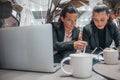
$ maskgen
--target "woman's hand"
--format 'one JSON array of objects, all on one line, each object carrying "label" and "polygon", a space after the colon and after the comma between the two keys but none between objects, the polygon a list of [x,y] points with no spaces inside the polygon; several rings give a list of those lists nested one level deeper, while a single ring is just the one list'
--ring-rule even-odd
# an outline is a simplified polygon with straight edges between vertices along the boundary
[{"label": "woman's hand", "polygon": [[74,44],[74,49],[79,50],[83,50],[84,48],[85,47],[89,44],[85,41],[79,40],[77,41],[75,41]]}]

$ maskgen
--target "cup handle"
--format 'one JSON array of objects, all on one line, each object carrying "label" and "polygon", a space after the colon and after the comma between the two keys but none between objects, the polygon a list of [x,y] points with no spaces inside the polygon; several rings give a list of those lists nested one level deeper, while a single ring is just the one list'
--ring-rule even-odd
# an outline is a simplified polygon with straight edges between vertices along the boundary
[{"label": "cup handle", "polygon": [[100,52],[97,56],[98,60],[101,61],[100,57],[102,53],[103,54],[105,52]]},{"label": "cup handle", "polygon": [[70,57],[68,57],[64,58],[61,62],[61,70],[65,73],[69,75],[72,75],[72,73],[65,70],[63,67],[64,62],[71,59]]}]

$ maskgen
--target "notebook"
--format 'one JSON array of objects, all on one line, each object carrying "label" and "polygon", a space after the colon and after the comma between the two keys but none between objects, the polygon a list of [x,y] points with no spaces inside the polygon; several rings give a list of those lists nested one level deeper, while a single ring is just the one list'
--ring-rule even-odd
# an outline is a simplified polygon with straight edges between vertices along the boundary
[{"label": "notebook", "polygon": [[25,70],[32,71],[49,72],[54,72],[58,69],[60,68],[59,63],[58,65],[54,63],[53,54],[53,46],[52,29],[52,25],[50,24],[40,24],[42,25],[29,26],[15,27],[5,28],[1,28],[0,31],[0,68],[8,69]]}]

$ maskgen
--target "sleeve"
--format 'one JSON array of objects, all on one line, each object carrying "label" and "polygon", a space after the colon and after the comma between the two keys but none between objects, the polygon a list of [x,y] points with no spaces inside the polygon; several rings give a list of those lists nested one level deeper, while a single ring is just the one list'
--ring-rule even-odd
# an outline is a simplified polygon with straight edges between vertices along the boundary
[{"label": "sleeve", "polygon": [[91,45],[90,42],[91,34],[93,33],[90,33],[90,28],[89,30],[87,25],[86,27],[83,28],[83,34],[82,38],[84,42],[85,41],[89,43],[88,44],[86,48],[86,52],[89,53],[93,52],[92,51]]},{"label": "sleeve", "polygon": [[74,45],[73,47],[74,41],[64,42],[62,42],[54,41],[54,50],[57,51],[61,51],[70,50],[74,50]]},{"label": "sleeve", "polygon": [[115,42],[115,46],[117,47],[120,46],[119,44],[120,38],[120,32],[118,28],[119,27],[117,27],[114,25],[113,25],[111,30],[114,31],[113,34],[113,38]]}]

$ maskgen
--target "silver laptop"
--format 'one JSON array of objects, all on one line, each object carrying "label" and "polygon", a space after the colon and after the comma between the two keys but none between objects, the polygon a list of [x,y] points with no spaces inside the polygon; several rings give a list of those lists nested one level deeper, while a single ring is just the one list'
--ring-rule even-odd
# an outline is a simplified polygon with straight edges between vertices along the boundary
[{"label": "silver laptop", "polygon": [[40,24],[42,25],[32,26],[15,27],[7,28],[1,28],[0,31],[0,68],[11,69],[25,70],[32,71],[50,72],[54,72],[61,66],[57,66],[57,64],[54,64],[53,53],[53,47],[52,30],[52,25],[50,24]]}]

